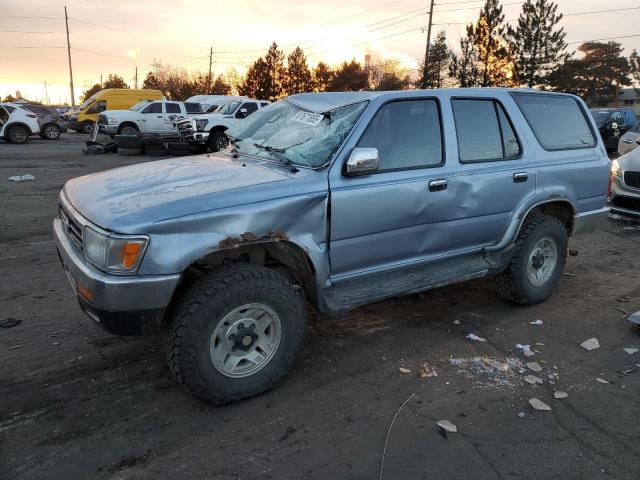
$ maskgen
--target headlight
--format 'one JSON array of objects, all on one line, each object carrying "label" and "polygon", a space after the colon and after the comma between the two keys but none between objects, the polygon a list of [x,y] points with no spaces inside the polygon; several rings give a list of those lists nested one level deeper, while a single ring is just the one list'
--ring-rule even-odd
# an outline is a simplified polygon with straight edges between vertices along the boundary
[{"label": "headlight", "polygon": [[621,176],[621,169],[618,161],[614,159],[611,163],[611,175],[617,177]]},{"label": "headlight", "polygon": [[72,121],[77,120],[78,116],[79,115],[74,114],[73,115],[69,115],[67,118]]},{"label": "headlight", "polygon": [[108,124],[117,124],[118,122],[117,118],[113,117],[107,117]]},{"label": "headlight", "polygon": [[86,258],[98,268],[114,273],[132,273],[136,271],[141,261],[148,243],[148,238],[144,237],[108,236],[98,232],[86,226],[83,232],[83,245]]},{"label": "headlight", "polygon": [[196,122],[196,130],[200,132],[203,132],[205,128],[208,123],[208,119],[197,119]]}]

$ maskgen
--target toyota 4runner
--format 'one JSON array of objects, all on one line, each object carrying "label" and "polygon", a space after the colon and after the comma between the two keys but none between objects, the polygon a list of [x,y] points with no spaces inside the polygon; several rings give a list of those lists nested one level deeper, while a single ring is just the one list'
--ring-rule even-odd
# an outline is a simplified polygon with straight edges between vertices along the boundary
[{"label": "toyota 4runner", "polygon": [[216,154],[143,163],[69,180],[60,194],[59,214],[54,221],[54,237],[64,267],[82,310],[105,330],[119,335],[148,333],[161,327],[167,330],[168,363],[179,383],[188,391],[213,404],[234,401],[268,390],[285,376],[304,340],[307,301],[323,314],[338,315],[373,301],[491,275],[502,297],[526,306],[547,300],[558,286],[566,263],[568,237],[596,228],[605,217],[609,162],[597,128],[582,101],[576,96],[527,90],[483,89],[444,90],[297,94],[267,106],[226,131],[230,147]]}]

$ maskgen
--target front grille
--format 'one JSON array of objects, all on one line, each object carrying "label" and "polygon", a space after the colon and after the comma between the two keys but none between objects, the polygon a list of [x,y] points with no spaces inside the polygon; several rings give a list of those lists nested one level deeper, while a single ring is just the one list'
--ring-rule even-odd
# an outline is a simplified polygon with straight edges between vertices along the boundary
[{"label": "front grille", "polygon": [[63,225],[65,232],[70,240],[82,251],[83,249],[82,231],[82,227],[64,210],[62,206],[59,206],[59,215]]},{"label": "front grille", "polygon": [[624,182],[627,186],[640,189],[640,172],[638,171],[627,171],[625,172],[624,173]]},{"label": "front grille", "polygon": [[640,212],[640,199],[629,197],[617,195],[612,199],[612,204],[616,207],[629,210],[634,210]]},{"label": "front grille", "polygon": [[98,124],[101,125],[107,125],[108,123],[108,121],[106,115],[100,114],[98,117]]},{"label": "front grille", "polygon": [[193,127],[191,122],[187,122],[179,122],[177,126],[178,132],[181,137],[186,136],[191,136],[193,133]]}]

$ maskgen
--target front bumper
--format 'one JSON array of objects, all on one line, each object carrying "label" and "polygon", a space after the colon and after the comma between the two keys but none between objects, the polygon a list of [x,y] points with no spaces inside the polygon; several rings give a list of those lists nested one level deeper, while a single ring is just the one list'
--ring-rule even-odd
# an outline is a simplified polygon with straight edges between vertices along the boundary
[{"label": "front bumper", "polygon": [[97,269],[87,262],[84,256],[66,235],[62,221],[56,216],[53,225],[53,236],[63,266],[82,310],[102,327],[111,333],[122,335],[135,335],[151,332],[159,327],[166,309],[170,303],[174,292],[180,280],[180,274],[166,275],[109,275]]},{"label": "front bumper", "polygon": [[81,122],[80,122],[76,119],[77,120],[73,120],[65,119],[66,126],[70,129],[72,130],[79,131],[80,129]]},{"label": "front bumper", "polygon": [[209,136],[209,132],[196,132],[186,135],[181,135],[181,141],[184,143],[194,143],[207,144]]},{"label": "front bumper", "polygon": [[606,222],[610,210],[607,206],[603,208],[584,212],[574,215],[573,228],[572,235],[579,235],[600,229]]},{"label": "front bumper", "polygon": [[611,189],[611,193],[606,202],[612,211],[626,215],[636,216],[640,216],[640,189],[633,188],[625,185],[621,177],[617,176],[612,178]]},{"label": "front bumper", "polygon": [[118,125],[109,125],[99,124],[98,129],[99,133],[103,133],[109,135],[116,135],[118,132]]}]

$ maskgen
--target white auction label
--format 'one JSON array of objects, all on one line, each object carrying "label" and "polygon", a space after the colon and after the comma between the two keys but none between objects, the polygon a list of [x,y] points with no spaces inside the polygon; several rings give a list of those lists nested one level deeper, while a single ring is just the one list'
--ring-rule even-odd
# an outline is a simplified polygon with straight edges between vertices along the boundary
[{"label": "white auction label", "polygon": [[307,125],[312,126],[316,126],[322,121],[324,117],[322,114],[318,114],[304,111],[300,111],[292,117],[294,121]]}]

